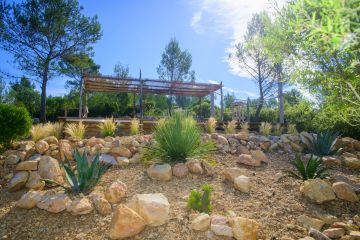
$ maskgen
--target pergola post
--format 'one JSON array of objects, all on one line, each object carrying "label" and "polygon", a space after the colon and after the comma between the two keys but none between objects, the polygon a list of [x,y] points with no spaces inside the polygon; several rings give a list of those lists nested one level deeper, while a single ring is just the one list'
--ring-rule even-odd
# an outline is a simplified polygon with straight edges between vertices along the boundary
[{"label": "pergola post", "polygon": [[88,117],[88,112],[87,101],[88,95],[86,91],[84,89],[84,100],[83,113],[83,117],[86,118]]},{"label": "pergola post", "polygon": [[135,119],[136,116],[136,94],[134,91],[133,96],[133,115]]},{"label": "pergola post", "polygon": [[139,76],[140,82],[140,94],[139,98],[140,114],[140,120],[142,123],[143,117],[143,80],[141,78],[141,69],[140,72],[140,78]]},{"label": "pergola post", "polygon": [[223,85],[221,81],[220,86],[221,102],[220,100],[221,108],[221,120],[223,123],[224,119],[224,105],[223,90]]},{"label": "pergola post", "polygon": [[82,109],[83,93],[83,78],[81,75],[80,87],[80,91],[79,96],[80,94],[79,98],[80,96],[79,103],[79,118],[82,118],[82,112],[83,114]]},{"label": "pergola post", "polygon": [[202,97],[199,97],[199,112],[198,115],[199,113],[199,118],[202,119]]},{"label": "pergola post", "polygon": [[211,103],[210,109],[210,113],[211,117],[214,117],[215,115],[214,100],[214,92],[211,92],[210,97],[210,105]]}]

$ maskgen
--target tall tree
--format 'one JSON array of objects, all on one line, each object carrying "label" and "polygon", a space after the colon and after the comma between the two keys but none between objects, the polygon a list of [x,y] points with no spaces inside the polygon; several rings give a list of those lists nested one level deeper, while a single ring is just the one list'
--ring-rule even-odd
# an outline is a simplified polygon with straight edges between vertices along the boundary
[{"label": "tall tree", "polygon": [[130,76],[129,71],[129,66],[125,66],[120,63],[117,63],[114,67],[114,72],[115,76],[122,78],[126,78]]},{"label": "tall tree", "polygon": [[[235,58],[238,60],[239,66],[247,72],[251,76],[253,81],[258,85],[259,91],[259,102],[256,109],[255,118],[256,121],[259,121],[260,112],[264,104],[265,99],[273,94],[275,84],[272,78],[273,69],[273,65],[266,53],[264,44],[262,38],[266,35],[265,29],[266,25],[271,20],[266,12],[263,12],[258,14],[253,15],[252,20],[248,23],[247,30],[244,37],[244,41],[236,45],[236,53]],[[234,56],[231,55],[228,57],[233,58]]]},{"label": "tall tree", "polygon": [[60,72],[58,65],[62,62],[64,56],[83,51],[87,52],[91,50],[91,45],[101,38],[100,25],[96,17],[87,17],[82,14],[83,9],[76,0],[26,0],[20,3],[15,3],[9,4],[5,2],[0,2],[0,26],[0,47],[14,56],[14,59],[20,69],[25,71],[31,75],[38,77],[41,84],[41,105],[40,118],[42,122],[46,122],[46,90],[48,81],[55,75]]},{"label": "tall tree", "polygon": [[[160,64],[157,69],[158,74],[160,79],[171,81],[195,81],[195,72],[190,70],[192,62],[192,58],[190,53],[186,50],[182,51],[177,40],[174,38],[172,38],[166,47],[164,53],[163,51],[162,58]],[[171,94],[168,98],[168,103],[169,113],[171,114],[172,103],[173,99]]]},{"label": "tall tree", "polygon": [[6,84],[1,75],[0,78],[0,103],[6,102],[5,101],[7,93],[6,88]]}]

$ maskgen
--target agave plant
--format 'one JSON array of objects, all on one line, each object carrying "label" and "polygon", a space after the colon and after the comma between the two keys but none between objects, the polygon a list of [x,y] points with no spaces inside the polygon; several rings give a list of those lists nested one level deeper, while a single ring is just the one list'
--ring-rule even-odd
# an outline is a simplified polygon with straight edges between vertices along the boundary
[{"label": "agave plant", "polygon": [[301,135],[301,140],[302,138],[303,143],[311,143],[306,145],[308,146],[310,153],[320,157],[332,155],[336,154],[340,149],[334,147],[334,146],[339,135],[340,134],[336,132],[326,131],[328,132],[318,133],[317,135],[310,139],[308,138],[307,141],[303,138],[307,138],[305,135]]},{"label": "agave plant", "polygon": [[63,168],[64,168],[66,177],[69,184],[70,188],[63,186],[66,189],[74,193],[85,193],[83,194],[89,193],[92,188],[97,184],[110,165],[99,162],[99,154],[96,155],[91,164],[89,164],[86,149],[82,156],[78,150],[75,151],[76,168],[76,172],[73,170],[69,160],[66,159],[62,164]]},{"label": "agave plant", "polygon": [[319,178],[324,178],[328,175],[324,174],[327,169],[322,165],[322,161],[320,158],[314,157],[312,154],[310,158],[305,164],[304,161],[298,156],[290,163],[296,168],[297,172],[297,173],[293,171],[288,171],[288,176],[304,180]]}]

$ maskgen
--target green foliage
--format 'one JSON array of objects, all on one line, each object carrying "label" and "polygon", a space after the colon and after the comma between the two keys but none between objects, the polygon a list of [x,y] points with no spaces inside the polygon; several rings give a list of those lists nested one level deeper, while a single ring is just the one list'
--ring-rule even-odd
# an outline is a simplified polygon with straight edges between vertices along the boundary
[{"label": "green foliage", "polygon": [[102,136],[104,137],[109,136],[115,136],[117,125],[113,118],[107,118],[104,120],[105,121],[101,123],[97,126],[100,128]]},{"label": "green foliage", "polygon": [[144,154],[144,160],[159,159],[165,162],[185,162],[187,158],[194,157],[207,156],[210,152],[214,150],[214,144],[211,142],[202,143],[199,129],[196,122],[184,112],[175,112],[172,117],[163,120],[159,122],[155,129],[154,138],[156,140],[156,144],[147,148]]},{"label": "green foliage", "polygon": [[109,165],[104,164],[99,161],[99,155],[98,153],[89,165],[86,149],[82,156],[77,149],[75,152],[76,169],[76,173],[72,168],[71,163],[66,159],[62,164],[63,168],[64,168],[67,180],[70,186],[70,190],[75,194],[82,193],[86,194],[90,192],[93,187],[99,182],[102,176],[106,171],[108,169]]},{"label": "green foliage", "polygon": [[139,134],[140,126],[140,122],[137,118],[133,118],[130,123],[130,132],[132,135],[136,135]]},{"label": "green foliage", "polygon": [[311,156],[309,160],[308,160],[305,165],[304,163],[298,155],[291,163],[295,168],[296,168],[297,172],[292,171],[288,171],[288,176],[290,176],[299,179],[305,180],[319,178],[325,178],[326,176],[325,172],[326,170],[327,169],[322,166],[322,160],[318,158]]},{"label": "green foliage", "polygon": [[313,154],[320,157],[326,156],[333,155],[337,153],[339,149],[334,149],[334,146],[339,135],[336,131],[335,133],[327,130],[327,132],[318,132],[316,136],[314,135],[312,139],[307,139],[307,141],[305,140],[306,136],[302,135],[301,135],[303,143],[304,142],[310,142],[309,151]]},{"label": "green foliage", "polygon": [[187,206],[191,209],[200,212],[210,213],[212,209],[211,202],[211,193],[213,190],[212,186],[208,184],[203,184],[202,189],[203,193],[200,193],[200,192],[196,190],[192,190],[189,197]]},{"label": "green foliage", "polygon": [[13,105],[4,104],[0,104],[0,127],[1,131],[0,138],[0,148],[8,148],[12,142],[28,134],[31,127],[32,121],[28,112],[25,108],[21,107],[17,107]]}]

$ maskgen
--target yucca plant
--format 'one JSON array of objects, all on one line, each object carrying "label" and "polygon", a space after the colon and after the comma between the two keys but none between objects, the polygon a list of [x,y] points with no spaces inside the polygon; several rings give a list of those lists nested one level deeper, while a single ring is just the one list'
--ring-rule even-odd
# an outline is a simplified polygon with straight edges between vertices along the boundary
[{"label": "yucca plant", "polygon": [[237,121],[233,120],[229,122],[228,123],[225,129],[226,131],[226,133],[230,134],[234,134],[236,131],[236,122]]},{"label": "yucca plant", "polygon": [[31,137],[34,142],[38,142],[40,140],[45,138],[49,136],[51,132],[51,129],[48,124],[36,124],[38,125],[33,125],[30,131]]},{"label": "yucca plant", "polygon": [[73,123],[67,124],[67,126],[65,128],[65,133],[69,134],[72,137],[77,137],[81,139],[84,139],[86,130],[87,127],[81,121],[78,123]]},{"label": "yucca plant", "polygon": [[147,161],[153,159],[159,159],[164,162],[185,162],[188,157],[205,157],[212,151],[216,149],[213,142],[201,143],[201,137],[200,130],[193,118],[189,116],[184,112],[175,112],[172,117],[158,123],[155,129],[154,134],[155,144],[147,148],[144,153],[144,160]]},{"label": "yucca plant", "polygon": [[140,122],[137,118],[133,118],[130,123],[130,132],[132,135],[136,135],[139,134],[140,126]]},{"label": "yucca plant", "polygon": [[212,209],[211,200],[211,193],[213,190],[212,186],[208,184],[203,184],[202,189],[203,193],[200,193],[200,192],[196,190],[192,190],[189,197],[187,207],[194,210],[200,212],[210,213]]},{"label": "yucca plant", "polygon": [[214,133],[216,129],[217,122],[215,118],[211,117],[206,121],[205,126],[205,131],[208,133]]},{"label": "yucca plant", "polygon": [[98,126],[101,130],[101,135],[105,137],[108,136],[115,136],[117,125],[113,118],[111,117],[112,118],[107,118],[103,121],[105,122],[100,123]]},{"label": "yucca plant", "polygon": [[296,129],[296,124],[288,124],[287,129],[287,133],[290,134],[298,134],[297,127]]},{"label": "yucca plant", "polygon": [[244,122],[240,124],[241,131],[244,132],[248,132],[249,128],[249,123],[248,122]]},{"label": "yucca plant", "polygon": [[266,136],[270,135],[272,128],[272,124],[270,123],[265,122],[261,122],[261,124],[259,130],[260,134],[264,136]]},{"label": "yucca plant", "polygon": [[86,149],[82,156],[76,148],[75,152],[76,168],[76,173],[73,169],[68,159],[61,163],[65,171],[66,178],[71,188],[65,186],[61,186],[70,191],[76,194],[81,193],[88,194],[95,185],[99,182],[103,174],[105,173],[109,166],[109,164],[104,164],[99,161],[99,154],[97,154],[91,163],[89,164]]},{"label": "yucca plant", "polygon": [[281,135],[283,131],[283,126],[282,128],[281,124],[277,123],[274,127],[273,129],[273,133],[275,136],[279,136]]},{"label": "yucca plant", "polygon": [[312,154],[310,158],[305,164],[304,161],[299,157],[301,156],[298,156],[290,163],[296,168],[297,172],[292,171],[288,171],[288,176],[304,180],[319,178],[324,178],[328,175],[324,174],[327,169],[322,165],[322,161],[320,158],[314,157]]},{"label": "yucca plant", "polygon": [[[320,157],[326,156],[333,155],[339,152],[340,149],[336,148],[335,149],[335,144],[338,137],[339,137],[339,133],[335,132],[328,131],[326,132],[319,132],[315,137],[314,135],[312,139],[308,139],[307,143],[308,142],[310,142],[309,149],[310,153]],[[305,135],[301,135],[301,138],[303,142],[305,142],[304,137],[306,137]]]}]

